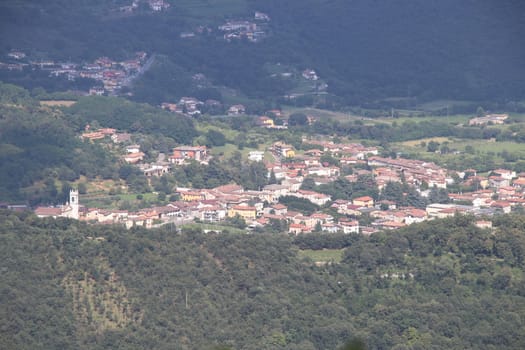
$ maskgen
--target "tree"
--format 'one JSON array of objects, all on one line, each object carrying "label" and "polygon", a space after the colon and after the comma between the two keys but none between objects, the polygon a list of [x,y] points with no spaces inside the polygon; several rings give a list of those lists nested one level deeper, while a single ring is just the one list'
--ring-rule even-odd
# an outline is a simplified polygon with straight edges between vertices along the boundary
[{"label": "tree", "polygon": [[231,225],[237,228],[242,229],[246,228],[247,225],[245,219],[238,214],[237,214],[233,217],[228,217],[226,221]]},{"label": "tree", "polygon": [[291,114],[288,121],[288,125],[291,126],[302,126],[307,125],[308,121],[308,119],[306,115],[302,113],[294,113],[292,114]]},{"label": "tree", "polygon": [[85,182],[79,182],[77,186],[78,188],[79,194],[86,194],[87,192],[87,186]]},{"label": "tree", "polygon": [[316,187],[315,181],[314,179],[310,177],[306,177],[303,181],[300,188],[303,190],[314,190]]},{"label": "tree", "polygon": [[480,106],[479,105],[476,111],[476,113],[478,117],[482,117],[486,116],[486,113],[484,109]]},{"label": "tree", "polygon": [[435,153],[440,145],[440,143],[432,140],[428,142],[427,147],[427,152],[430,152]]},{"label": "tree", "polygon": [[221,147],[219,146],[224,146],[226,142],[226,138],[225,135],[220,132],[216,130],[210,129],[206,134],[207,146],[211,147],[212,146]]},{"label": "tree", "polygon": [[448,191],[446,189],[438,188],[435,185],[431,190],[428,199],[430,203],[441,203],[443,204],[451,202],[448,195]]},{"label": "tree", "polygon": [[273,169],[272,169],[270,173],[270,178],[269,176],[268,184],[277,184],[277,181],[275,173]]}]

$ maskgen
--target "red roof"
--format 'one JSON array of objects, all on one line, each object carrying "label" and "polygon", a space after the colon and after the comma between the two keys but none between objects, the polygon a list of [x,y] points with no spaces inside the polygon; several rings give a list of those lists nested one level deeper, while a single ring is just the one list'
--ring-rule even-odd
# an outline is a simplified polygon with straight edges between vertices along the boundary
[{"label": "red roof", "polygon": [[256,209],[255,207],[251,206],[245,206],[237,205],[239,206],[234,206],[233,209],[239,211],[255,211]]},{"label": "red roof", "polygon": [[365,202],[373,201],[373,198],[369,196],[362,196],[364,197],[359,197],[354,199],[354,201],[367,201]]},{"label": "red roof", "polygon": [[45,207],[39,207],[35,209],[35,214],[38,216],[58,216],[62,214],[62,210],[61,208]]}]

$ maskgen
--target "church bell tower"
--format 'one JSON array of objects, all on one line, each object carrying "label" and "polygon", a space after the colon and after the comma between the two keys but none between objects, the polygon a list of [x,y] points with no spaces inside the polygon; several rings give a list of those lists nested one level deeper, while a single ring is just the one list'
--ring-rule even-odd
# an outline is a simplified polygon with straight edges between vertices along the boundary
[{"label": "church bell tower", "polygon": [[71,208],[71,218],[73,218],[78,220],[79,218],[79,197],[78,190],[76,189],[71,189],[69,195],[69,205]]}]

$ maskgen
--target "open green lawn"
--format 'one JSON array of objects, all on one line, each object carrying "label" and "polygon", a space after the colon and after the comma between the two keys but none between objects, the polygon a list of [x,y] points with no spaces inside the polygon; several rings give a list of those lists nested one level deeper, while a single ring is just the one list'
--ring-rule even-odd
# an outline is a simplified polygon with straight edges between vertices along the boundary
[{"label": "open green lawn", "polygon": [[401,116],[398,118],[374,118],[373,120],[379,122],[388,123],[392,124],[393,123],[401,124],[406,121],[410,122],[433,121],[437,121],[444,122],[452,124],[468,124],[468,120],[472,118],[472,115],[451,115],[449,116],[411,116],[413,117],[405,116]]},{"label": "open green lawn", "polygon": [[485,140],[464,140],[452,143],[450,147],[464,150],[466,145],[471,145],[475,151],[479,151],[483,153],[490,152],[498,152],[507,151],[511,153],[517,152],[525,157],[525,144],[516,142],[509,141],[497,142],[492,142]]},{"label": "open green lawn", "polygon": [[335,119],[341,121],[357,120],[361,120],[364,118],[362,117],[343,112],[332,111],[306,107],[307,108],[287,107],[283,107],[283,111],[285,115],[289,115],[295,113],[303,113],[312,116],[316,118],[326,118]]},{"label": "open green lawn", "polygon": [[239,132],[228,127],[228,126],[216,123],[217,124],[213,125],[207,123],[199,122],[201,123],[196,123],[196,127],[199,132],[201,133],[205,133],[209,131],[210,130],[214,130],[222,133],[229,140],[233,140],[238,136]]},{"label": "open green lawn", "polygon": [[310,259],[316,262],[332,262],[337,263],[341,262],[343,255],[344,249],[331,249],[315,250],[307,249],[298,251],[299,257],[305,257]]},{"label": "open green lawn", "polygon": [[244,229],[240,229],[235,227],[224,225],[215,224],[199,223],[192,223],[188,224],[182,225],[182,228],[191,229],[202,229],[203,231],[208,230],[219,232],[223,232],[227,231],[231,233],[241,234],[245,234],[247,231]]},{"label": "open green lawn", "polygon": [[137,194],[133,194],[128,193],[124,194],[119,194],[111,195],[107,194],[87,195],[80,195],[79,200],[81,204],[91,208],[114,209],[118,209],[122,203],[127,203],[131,206],[135,208],[147,206],[151,206],[157,203],[158,194],[154,193],[148,193],[142,194],[142,199],[137,199]]},{"label": "open green lawn", "polygon": [[426,147],[422,147],[421,142],[427,143],[431,141],[439,142],[441,144],[444,142],[448,142],[448,147],[451,149],[456,149],[460,151],[465,151],[465,148],[469,145],[473,147],[475,152],[485,153],[490,152],[498,153],[499,152],[506,151],[512,153],[518,153],[525,157],[525,144],[511,141],[504,141],[500,142],[485,140],[458,139],[441,137],[432,137],[434,138],[429,138],[407,141],[395,144],[398,148],[407,152],[426,152]]},{"label": "open green lawn", "polygon": [[[366,123],[387,123],[391,124],[394,123],[401,124],[406,121],[412,122],[429,121],[442,121],[453,124],[466,124],[473,115],[468,115],[460,114],[462,115],[439,116],[418,116],[416,115],[422,111],[403,110],[395,109],[394,111],[398,112],[400,116],[396,118],[392,118],[386,115],[384,117],[374,118],[370,118],[353,114],[349,112],[344,112],[330,111],[313,108],[307,108],[287,107],[283,109],[285,114],[300,113],[313,116],[316,118],[327,118],[337,120],[341,122],[360,120]],[[413,114],[413,117],[408,115]]]}]

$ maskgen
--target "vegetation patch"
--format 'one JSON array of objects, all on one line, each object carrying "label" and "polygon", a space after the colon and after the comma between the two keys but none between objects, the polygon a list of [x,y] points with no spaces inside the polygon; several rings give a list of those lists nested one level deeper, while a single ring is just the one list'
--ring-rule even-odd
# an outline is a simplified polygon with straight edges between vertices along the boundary
[{"label": "vegetation patch", "polygon": [[307,249],[303,250],[299,250],[297,255],[301,258],[306,258],[311,259],[315,263],[340,263],[343,257],[344,249],[324,249],[320,250]]},{"label": "vegetation patch", "polygon": [[66,100],[43,100],[39,102],[42,106],[61,107],[69,107],[75,104],[78,101]]},{"label": "vegetation patch", "polygon": [[[100,334],[108,330],[121,328],[140,323],[142,318],[142,314],[136,306],[131,301],[128,291],[115,272],[109,266],[106,260],[99,257],[94,263],[89,272],[83,271],[71,273],[64,278],[63,284],[66,289],[73,297],[73,312],[78,324],[78,328],[88,327],[90,331]],[[82,333],[89,331],[83,330]]]}]

